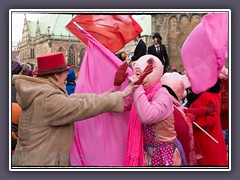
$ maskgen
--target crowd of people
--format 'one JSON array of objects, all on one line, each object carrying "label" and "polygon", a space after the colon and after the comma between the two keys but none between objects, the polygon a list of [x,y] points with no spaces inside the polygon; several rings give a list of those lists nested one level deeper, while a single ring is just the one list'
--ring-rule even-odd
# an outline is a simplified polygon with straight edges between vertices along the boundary
[{"label": "crowd of people", "polygon": [[[69,156],[74,133],[74,122],[83,120],[106,112],[121,113],[125,111],[130,111],[129,122],[124,166],[228,166],[228,73],[227,68],[223,68],[215,85],[200,94],[194,94],[191,90],[191,84],[186,75],[179,74],[174,65],[169,72],[169,60],[166,48],[159,33],[154,33],[152,46],[147,47],[140,35],[135,38],[136,46],[134,53],[129,62],[125,62],[117,69],[113,84],[115,91],[110,90],[100,94],[89,93],[79,94],[74,93],[76,85],[76,75],[73,68],[67,64],[63,53],[52,53],[37,57],[38,70],[33,70],[28,64],[21,64],[16,60],[12,60],[12,166],[71,166]],[[134,74],[127,78],[126,71],[130,66]],[[121,89],[122,83],[128,79],[129,85]]]}]

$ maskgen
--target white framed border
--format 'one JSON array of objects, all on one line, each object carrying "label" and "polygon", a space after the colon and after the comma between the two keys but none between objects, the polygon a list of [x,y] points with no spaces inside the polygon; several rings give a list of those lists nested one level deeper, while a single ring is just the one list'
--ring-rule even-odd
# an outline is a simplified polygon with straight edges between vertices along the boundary
[{"label": "white framed border", "polygon": [[[228,47],[229,53],[228,51],[229,75],[229,92],[231,92],[231,64],[232,66],[231,59],[231,9],[10,9],[9,12],[9,59],[12,59],[11,53],[12,51],[12,13],[40,14],[60,14],[69,13],[73,14],[84,13],[93,13],[120,14],[118,13],[125,14],[146,14],[169,13],[194,13],[192,12],[201,13],[221,13],[225,12],[228,13],[229,20],[228,39]],[[11,95],[9,95],[9,170],[12,171],[231,171],[231,133],[232,135],[231,128],[231,93],[229,93],[229,146],[228,150],[229,162],[228,160],[229,166],[227,167],[193,167],[189,166],[177,167],[138,167],[134,168],[124,167],[12,167],[11,158],[12,160],[11,149],[11,122],[12,114],[11,99]],[[11,61],[9,62],[9,90],[11,90],[10,81],[11,83]]]}]

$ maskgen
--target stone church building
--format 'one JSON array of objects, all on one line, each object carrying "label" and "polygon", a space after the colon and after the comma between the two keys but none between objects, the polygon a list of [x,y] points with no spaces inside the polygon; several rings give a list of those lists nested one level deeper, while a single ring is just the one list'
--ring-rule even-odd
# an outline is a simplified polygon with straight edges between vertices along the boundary
[{"label": "stone church building", "polygon": [[[39,20],[35,21],[28,21],[25,15],[24,24],[22,35],[22,40],[18,43],[17,50],[18,48],[18,53],[17,57],[21,63],[30,63],[36,67],[36,57],[43,54],[54,52],[64,52],[66,59],[68,65],[73,65],[76,71],[78,72],[80,66],[86,50],[86,45],[80,41],[68,31],[65,27],[71,20],[74,16],[70,14],[50,14],[48,15],[42,16]],[[167,50],[169,57],[170,65],[176,66],[178,71],[183,71],[183,67],[181,62],[181,58],[180,51],[183,44],[185,40],[190,33],[196,26],[200,21],[204,13],[165,13],[161,14],[157,14],[152,14],[152,35],[156,32],[160,33],[162,37],[162,43],[166,45]],[[127,53],[129,59],[132,56],[135,48],[135,45],[133,41],[131,41],[123,47],[119,52],[123,51]],[[153,45],[152,36],[143,36],[142,38],[148,46]]]}]

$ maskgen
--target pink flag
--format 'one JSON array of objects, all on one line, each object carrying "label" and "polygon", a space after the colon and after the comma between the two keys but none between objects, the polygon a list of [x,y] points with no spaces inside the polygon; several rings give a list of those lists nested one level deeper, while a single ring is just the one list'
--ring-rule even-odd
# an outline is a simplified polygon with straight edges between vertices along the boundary
[{"label": "pink flag", "polygon": [[[123,166],[126,149],[126,143],[128,123],[129,116],[129,112],[124,112],[123,114],[109,113],[105,113],[89,119],[88,120],[80,121],[75,123],[75,134],[70,156],[72,166]],[[79,74],[75,91],[75,93],[102,93],[110,89],[113,85],[115,73],[117,69],[122,63],[112,52],[107,49],[89,34],[89,33],[82,29],[81,31],[88,40],[88,47],[83,60]],[[130,76],[132,71],[129,67],[127,71]],[[123,87],[126,87],[127,82],[124,82]]]},{"label": "pink flag", "polygon": [[181,50],[182,62],[187,75],[191,83],[192,89],[194,93],[198,94],[208,89],[214,85],[217,81],[218,76],[220,72],[226,61],[227,55],[228,33],[228,13],[211,13],[204,16],[201,21],[196,27],[190,34],[187,38],[183,45]]},{"label": "pink flag", "polygon": [[85,30],[89,33],[97,40],[112,52],[115,53],[117,52],[124,47],[127,43],[133,39],[139,34],[143,31],[140,25],[133,19],[131,15],[86,15],[82,14],[75,17],[74,17],[66,27],[68,30],[84,43],[87,45],[88,41],[86,37],[83,34],[79,33],[79,31],[73,23],[74,22],[75,22],[79,25]]}]

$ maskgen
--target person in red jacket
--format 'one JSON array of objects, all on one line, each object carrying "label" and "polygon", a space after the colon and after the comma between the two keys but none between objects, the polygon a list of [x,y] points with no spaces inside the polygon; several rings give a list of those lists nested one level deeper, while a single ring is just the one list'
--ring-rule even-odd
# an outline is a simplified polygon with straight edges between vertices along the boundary
[{"label": "person in red jacket", "polygon": [[221,114],[220,112],[221,125],[223,132],[225,140],[225,142],[228,149],[228,141],[229,123],[229,106],[228,89],[228,69],[224,66],[221,71],[219,75],[220,81],[221,99]]},{"label": "person in red jacket", "polygon": [[186,97],[187,93],[186,89],[191,87],[190,81],[186,75],[181,75],[176,72],[167,72],[161,77],[162,86],[166,88],[171,96],[172,101],[174,106],[174,124],[178,139],[182,145],[185,155],[187,163],[186,165],[191,166],[195,166],[199,164],[197,163],[202,157],[196,144],[193,133],[193,126],[195,126],[193,123],[196,119],[202,116],[211,115],[215,111],[216,107],[214,104],[208,104],[207,106],[195,108],[187,108],[183,106],[182,100]]},{"label": "person in red jacket", "polygon": [[216,142],[205,134],[202,130],[195,126],[193,126],[194,137],[198,147],[203,157],[198,163],[199,166],[228,166],[227,151],[226,144],[225,144],[221,126],[220,117],[221,102],[220,85],[220,80],[219,78],[215,85],[206,91],[202,93],[191,103],[190,108],[194,108],[203,107],[211,103],[216,105],[216,110],[210,115],[201,116],[197,118],[196,118],[195,122],[201,127],[216,140],[218,141]]}]

